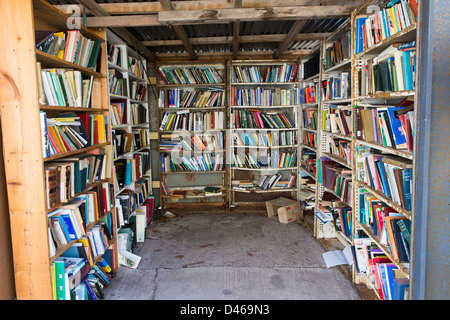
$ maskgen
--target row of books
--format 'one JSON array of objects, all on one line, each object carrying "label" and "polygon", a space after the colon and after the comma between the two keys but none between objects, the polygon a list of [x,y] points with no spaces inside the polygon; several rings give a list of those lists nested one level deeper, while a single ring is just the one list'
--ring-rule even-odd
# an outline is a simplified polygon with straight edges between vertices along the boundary
[{"label": "row of books", "polygon": [[223,77],[218,69],[214,67],[179,67],[181,68],[173,67],[159,67],[157,70],[161,78],[165,84],[223,84]]},{"label": "row of books", "polygon": [[317,144],[317,135],[315,132],[303,131],[303,144],[310,147],[315,148],[316,148]]},{"label": "row of books", "polygon": [[[355,110],[355,133],[357,139],[376,143],[386,147],[390,147],[402,150],[413,151],[414,116],[413,100],[405,100],[397,106],[374,106],[373,108],[356,106]],[[408,103],[410,105],[403,106]]]},{"label": "row of books", "polygon": [[243,168],[266,169],[289,168],[296,166],[297,160],[296,158],[297,152],[295,148],[292,152],[286,152],[277,150],[273,150],[259,154],[255,152],[244,153],[240,152],[232,154],[232,166],[236,168]]},{"label": "row of books", "polygon": [[230,96],[232,106],[282,106],[295,105],[299,103],[298,94],[298,89],[264,88],[259,87],[255,88],[243,88],[231,87],[231,91]]},{"label": "row of books", "polygon": [[347,99],[351,98],[351,78],[349,72],[341,72],[339,76],[331,76],[326,80],[321,81],[321,90],[322,96],[324,101],[339,99]]},{"label": "row of books", "polygon": [[224,150],[224,141],[223,132],[215,132],[213,133],[207,133],[191,135],[169,135],[170,140],[162,136],[159,145],[160,152],[161,151],[169,152],[174,151],[194,151],[211,152],[220,151]]},{"label": "row of books", "polygon": [[363,188],[358,188],[358,194],[360,201],[359,220],[361,224],[366,225],[375,236],[378,237],[378,241],[383,245],[387,247],[394,260],[401,262],[408,263],[410,260],[411,221],[400,214],[395,210],[385,204]]},{"label": "row of books", "polygon": [[316,109],[304,109],[303,111],[302,109],[303,117],[303,126],[304,128],[308,128],[313,130],[317,130],[318,128],[318,110]]},{"label": "row of books", "polygon": [[161,108],[191,108],[214,107],[221,107],[226,105],[225,100],[226,98],[225,93],[223,90],[212,88],[205,90],[196,90],[192,91],[181,89],[172,89],[160,90],[158,101],[158,107]]},{"label": "row of books", "polygon": [[113,44],[108,42],[107,45],[107,61],[117,66],[122,66],[122,47]]},{"label": "row of books", "polygon": [[341,165],[326,157],[321,157],[318,162],[318,180],[322,185],[330,190],[343,201],[347,203],[348,205],[352,205],[352,170],[344,167]]},{"label": "row of books", "polygon": [[231,128],[242,128],[265,129],[282,129],[295,128],[295,124],[287,113],[283,112],[266,112],[259,109],[234,109],[231,115]]},{"label": "row of books", "polygon": [[121,157],[126,154],[133,151],[137,151],[149,146],[150,142],[150,133],[145,129],[135,129],[130,132],[123,130],[113,130],[112,135],[112,143],[114,147],[114,159]]},{"label": "row of books", "polygon": [[189,158],[185,156],[180,157],[169,154],[161,154],[160,157],[161,172],[191,171],[220,171],[224,170],[224,158],[222,154],[217,153],[214,155],[209,154],[211,153],[207,153],[200,155],[195,155]]},{"label": "row of books", "polygon": [[334,41],[331,45],[326,48],[325,49],[323,65],[325,71],[337,65],[350,58],[351,46],[351,30],[341,34],[339,40]]},{"label": "row of books", "polygon": [[300,104],[313,103],[318,103],[320,91],[319,90],[319,83],[316,83],[312,84],[306,84],[305,87],[300,88],[299,93],[299,102]]},{"label": "row of books", "polygon": [[[101,211],[109,212],[113,207],[113,189],[112,184],[106,183],[102,183],[98,188],[82,195],[61,207],[50,212],[47,216],[49,232],[51,257],[55,255],[58,249],[74,240],[78,240],[83,236],[89,236],[93,235],[94,227],[89,228],[89,225],[96,222],[99,218],[106,215]],[[104,252],[105,247],[101,247],[96,250],[100,252],[96,256]]]},{"label": "row of books", "polygon": [[413,189],[412,186],[413,182],[412,161],[400,157],[383,155],[371,152],[371,149],[360,146],[356,146],[358,147],[356,160],[357,170],[356,174],[357,180],[362,181],[375,190],[383,194],[404,209],[410,212],[411,206]]},{"label": "row of books", "polygon": [[148,122],[147,116],[148,112],[146,107],[140,104],[134,103],[129,104],[126,102],[115,102],[110,104],[111,110],[111,124],[114,126],[120,125],[127,124],[131,125],[144,124]]},{"label": "row of books", "polygon": [[222,187],[211,186],[207,186],[203,188],[185,190],[181,189],[170,190],[167,186],[164,181],[161,181],[162,190],[163,190],[165,196],[170,196],[173,201],[177,198],[199,197],[204,196],[215,196],[222,195]]},{"label": "row of books", "polygon": [[388,3],[385,8],[380,10],[368,17],[356,17],[356,24],[355,55],[390,37],[416,23],[417,15],[417,0],[393,0]]},{"label": "row of books", "polygon": [[331,154],[340,158],[345,162],[350,165],[351,165],[351,142],[348,140],[336,138],[330,138],[328,152]]},{"label": "row of books", "polygon": [[121,72],[116,70],[117,69],[108,69],[109,91],[110,94],[115,95],[127,97],[128,95],[128,79],[124,77],[124,76]]},{"label": "row of books", "polygon": [[297,133],[294,131],[281,131],[279,132],[233,132],[233,141],[235,146],[257,146],[268,147],[289,146],[294,146],[297,142]]},{"label": "row of books", "polygon": [[40,111],[42,145],[44,158],[50,157],[51,155],[63,153],[81,149],[85,147],[108,142],[108,134],[107,117],[101,114],[97,115],[91,114],[82,114],[78,115],[71,113],[60,114],[57,118],[47,118],[46,112]]},{"label": "row of books", "polygon": [[142,61],[134,57],[128,56],[127,61],[128,59],[128,70],[130,73],[131,74],[137,77],[142,79],[146,79],[146,70],[144,65]]},{"label": "row of books", "polygon": [[384,92],[395,92],[407,90],[413,90],[415,86],[416,58],[416,50],[415,41],[408,43],[394,44],[389,47],[378,56],[364,61],[361,68],[358,72],[359,95],[362,96]]},{"label": "row of books", "polygon": [[118,159],[114,161],[114,170],[119,188],[130,185],[134,181],[141,179],[150,169],[150,151],[143,151],[141,152],[135,153],[131,159]]},{"label": "row of books", "polygon": [[225,129],[225,115],[223,111],[199,112],[190,112],[190,110],[182,110],[184,111],[170,112],[164,112],[162,118],[160,126],[160,131],[166,131],[185,130],[192,131],[215,130],[220,130]]},{"label": "row of books", "polygon": [[246,181],[238,180],[234,180],[232,183],[232,189],[235,190],[255,191],[262,190],[266,190],[287,189],[285,188],[291,189],[295,189],[296,175],[291,174],[287,180],[283,178],[283,176],[279,173],[268,175],[263,175],[257,180],[250,180]]},{"label": "row of books", "polygon": [[118,221],[118,227],[121,228],[126,225],[130,224],[130,217],[132,216],[133,212],[137,210],[138,204],[136,203],[136,199],[134,190],[126,189],[120,192],[120,193],[116,195],[115,200],[115,204],[117,209]]},{"label": "row of books", "polygon": [[39,100],[41,105],[74,107],[83,108],[87,108],[91,107],[91,92],[94,79],[93,76],[83,76],[81,72],[69,69],[42,69],[41,63],[37,62],[38,76]]},{"label": "row of books", "polygon": [[297,78],[297,73],[298,67],[297,63],[283,63],[283,65],[276,65],[263,67],[261,66],[242,66],[236,65],[232,67],[231,81],[235,83],[272,83],[295,82]]},{"label": "row of books", "polygon": [[322,114],[323,120],[323,130],[329,132],[339,134],[346,136],[350,136],[352,131],[352,109],[350,105],[346,106],[342,106],[330,104],[327,109],[324,109]]},{"label": "row of books", "polygon": [[[352,224],[353,215],[352,208],[347,207],[344,203],[344,207],[337,207],[333,208],[333,217],[335,220],[335,226],[337,231],[341,231],[343,235],[344,235],[350,239],[353,239]],[[336,202],[334,203],[338,203],[340,202]]]},{"label": "row of books", "polygon": [[99,59],[102,40],[98,39],[92,40],[83,36],[79,30],[71,30],[67,31],[56,32],[48,31],[35,31],[36,48],[39,50],[61,59],[81,66],[90,69],[95,70]]},{"label": "row of books", "polygon": [[61,256],[55,259],[51,265],[51,272],[53,291],[53,300],[95,300],[104,299],[104,288],[111,283],[111,278],[115,276],[111,267],[114,263],[113,257],[115,248],[111,248],[104,251],[103,256],[93,261],[92,257],[97,243],[106,241],[107,237],[102,235],[94,237],[99,241],[92,241],[87,237],[83,237],[76,242]]},{"label": "row of books", "polygon": [[45,183],[47,199],[47,208],[50,210],[62,204],[67,202],[94,183],[109,178],[108,170],[111,155],[102,149],[96,149],[94,154],[93,150],[87,154],[72,156],[54,160],[50,162],[46,162],[44,167],[45,173]]},{"label": "row of books", "polygon": [[372,285],[376,289],[381,300],[409,300],[409,279],[405,277],[395,264],[392,263],[389,259],[369,237],[362,237],[354,239],[355,255],[355,266],[360,273],[364,274]]},{"label": "row of books", "polygon": [[147,101],[147,85],[136,81],[131,81],[131,85],[130,92],[131,92],[130,97],[131,99],[141,101]]},{"label": "row of books", "polygon": [[300,165],[305,171],[314,175],[315,176],[317,168],[317,158],[316,160],[317,155],[316,152],[304,148],[303,150],[302,148],[302,153],[300,159],[299,158],[300,164]]}]

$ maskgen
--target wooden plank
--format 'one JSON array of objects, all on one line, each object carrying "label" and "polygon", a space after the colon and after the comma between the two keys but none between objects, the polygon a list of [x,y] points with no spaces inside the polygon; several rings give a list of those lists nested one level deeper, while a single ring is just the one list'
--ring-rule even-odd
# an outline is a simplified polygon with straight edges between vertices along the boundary
[{"label": "wooden plank", "polygon": [[[268,35],[239,35],[239,42],[245,43],[268,42],[278,42],[283,40],[286,36],[286,34],[272,34]],[[233,36],[220,36],[216,37],[210,37],[188,38],[192,45],[209,44],[215,44],[232,43],[233,39]],[[324,33],[300,33],[294,36],[294,41],[311,40],[320,40],[328,37],[333,34],[328,32]],[[150,41],[142,41],[142,44],[146,46],[169,46],[182,45],[181,40],[152,40]]]},{"label": "wooden plank", "polygon": [[210,10],[180,10],[162,11],[158,13],[158,17],[161,24],[167,24],[174,25],[198,23],[223,23],[237,21],[253,21],[301,19],[331,18],[338,17],[349,17],[354,5],[343,5],[315,6],[282,7],[264,8],[238,8]]},{"label": "wooden plank", "polygon": [[[111,3],[99,3],[99,6],[111,15],[126,14],[133,14],[137,15],[142,14],[148,14],[157,13],[164,10],[161,6],[159,2],[133,2]],[[171,1],[176,10],[192,10],[219,9],[232,8],[235,6],[234,1],[214,0],[201,0],[197,1]],[[242,8],[253,8],[293,6],[305,6],[310,4],[310,0],[242,0]],[[343,0],[322,0],[323,5],[343,4],[349,1]],[[65,12],[70,5],[65,4],[63,5],[54,5],[58,9]],[[363,0],[356,0],[351,2],[354,3],[356,7],[364,2]],[[91,14],[88,8],[87,13]]]},{"label": "wooden plank", "polygon": [[88,27],[105,27],[107,28],[112,27],[123,27],[146,26],[157,26],[161,25],[158,19],[158,15],[129,15],[125,16],[108,16],[86,17],[86,23]]},{"label": "wooden plank", "polygon": [[4,24],[0,31],[0,88],[3,137],[3,147],[10,214],[16,290],[17,299],[52,299],[52,289],[51,282],[44,179],[42,147],[40,128],[35,50],[33,16],[33,4],[31,0],[17,0],[15,1],[0,1],[0,17]]},{"label": "wooden plank", "polygon": [[[191,58],[196,58],[196,54],[194,49],[193,49],[192,45],[189,40],[189,39],[185,30],[182,26],[177,25],[173,26],[173,27],[178,36],[186,50],[189,54]],[[174,11],[175,9],[173,5],[170,0],[159,0],[159,1],[161,5],[165,10]]]},{"label": "wooden plank", "polygon": [[[129,44],[137,49],[148,59],[153,61],[156,59],[153,53],[140,43],[133,34],[124,28],[115,27],[117,28],[110,28],[121,37]],[[109,16],[109,13],[107,12],[94,1],[92,0],[75,0],[80,4],[87,8],[97,16]]]}]

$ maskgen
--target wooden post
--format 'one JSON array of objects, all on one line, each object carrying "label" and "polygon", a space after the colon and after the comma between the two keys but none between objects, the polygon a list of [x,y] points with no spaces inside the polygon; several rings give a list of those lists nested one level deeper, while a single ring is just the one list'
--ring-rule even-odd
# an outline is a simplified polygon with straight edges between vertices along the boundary
[{"label": "wooden post", "polygon": [[42,145],[40,132],[40,127],[34,33],[33,0],[0,1],[0,18],[2,22],[0,33],[0,106],[3,135],[3,148],[10,216],[16,290],[17,299],[52,299],[52,293],[47,225]]}]

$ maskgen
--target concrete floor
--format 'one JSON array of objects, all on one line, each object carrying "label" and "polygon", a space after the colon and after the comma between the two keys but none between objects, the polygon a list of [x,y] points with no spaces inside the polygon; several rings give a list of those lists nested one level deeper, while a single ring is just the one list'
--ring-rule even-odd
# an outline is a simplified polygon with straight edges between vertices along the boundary
[{"label": "concrete floor", "polygon": [[120,267],[113,281],[105,290],[106,300],[306,300],[357,300],[361,299],[356,288],[338,267],[326,268],[322,255],[324,249],[305,226],[297,222],[285,224],[269,219],[262,214],[204,213],[188,213],[149,225],[146,234],[146,241],[135,248],[134,253],[142,257],[137,269]]}]

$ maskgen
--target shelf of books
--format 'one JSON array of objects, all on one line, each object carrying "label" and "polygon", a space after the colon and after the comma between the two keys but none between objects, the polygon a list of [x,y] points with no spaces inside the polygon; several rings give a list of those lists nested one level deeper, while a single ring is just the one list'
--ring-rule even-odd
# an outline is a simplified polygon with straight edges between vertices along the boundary
[{"label": "shelf of books", "polygon": [[299,140],[299,129],[297,116],[298,100],[298,65],[297,61],[268,60],[264,61],[230,61],[229,70],[229,111],[230,127],[229,132],[230,140],[228,158],[230,164],[229,181],[229,204],[231,208],[240,205],[265,205],[265,201],[280,197],[298,199],[298,164],[297,159]]},{"label": "shelf of books", "polygon": [[[369,1],[352,15],[352,31],[354,51],[352,56],[353,130],[354,155],[353,160],[353,222],[352,233],[356,256],[354,268],[354,282],[364,283],[375,291],[379,298],[385,300],[402,300],[408,298],[411,245],[411,222],[414,216],[412,201],[414,190],[414,155],[413,144],[417,117],[414,105],[417,69],[416,62],[416,40],[417,2],[412,0],[372,2]],[[366,11],[368,5],[377,5],[378,10],[368,15]]]},{"label": "shelf of books", "polygon": [[157,66],[158,117],[159,121],[158,142],[160,166],[159,170],[161,183],[160,194],[160,203],[162,211],[172,208],[184,208],[188,203],[190,208],[202,208],[210,206],[226,207],[227,185],[226,175],[227,169],[225,162],[226,154],[226,82],[227,72],[225,63],[218,62],[209,64],[193,63],[161,64]]},{"label": "shelf of books", "polygon": [[[22,164],[18,166],[6,168],[8,181],[14,181],[21,189],[9,188],[11,215],[11,226],[14,240],[17,299],[102,299],[104,290],[118,266],[115,209],[113,197],[111,129],[109,120],[105,33],[99,29],[67,29],[68,16],[43,0],[11,2],[0,8],[1,18],[8,21],[8,38],[17,33],[18,43],[10,43],[11,50],[1,56],[3,63],[2,74],[13,74],[18,101],[4,99],[2,113],[3,129],[11,127],[8,123],[14,124],[15,132],[8,130],[12,135],[3,134],[9,142],[5,150],[9,155],[13,152],[21,157],[15,159],[5,156],[5,162]],[[23,206],[28,201],[33,207]]]},{"label": "shelf of books", "polygon": [[350,19],[324,41],[323,46],[321,64],[321,79],[319,87],[320,100],[318,133],[319,137],[317,152],[318,164],[317,187],[317,204],[315,210],[315,223],[316,237],[321,238],[337,237],[343,244],[351,245],[352,183],[352,130],[351,83],[350,79],[351,71],[351,23]]},{"label": "shelf of books", "polygon": [[[312,52],[301,59],[300,64],[300,72],[301,78],[299,92],[299,102],[298,115],[300,128],[299,133],[299,199],[302,203],[304,209],[311,210],[315,210],[317,200],[316,198],[318,166],[319,126],[319,109],[321,100],[319,87],[321,75],[320,60],[323,45],[319,44],[313,48]],[[313,234],[317,233],[315,226]]]},{"label": "shelf of books", "polygon": [[125,260],[125,256],[129,258],[133,247],[136,243],[145,241],[145,230],[153,215],[154,207],[154,198],[152,188],[150,149],[148,89],[146,70],[146,60],[142,58],[114,33],[109,28],[106,32],[109,85],[109,102],[112,133],[113,155],[114,200],[117,208],[118,255],[121,262]]}]

